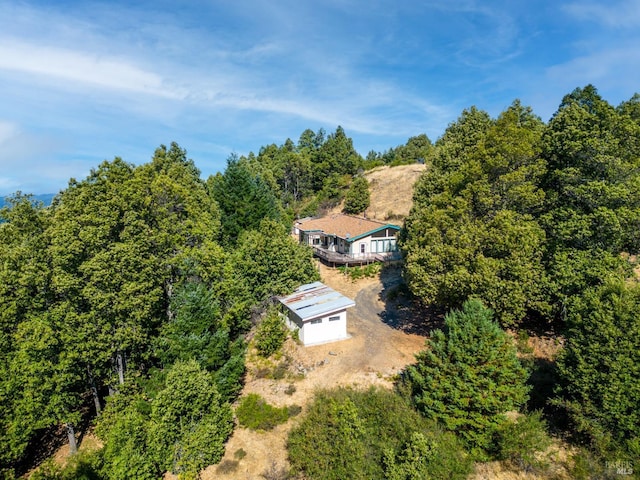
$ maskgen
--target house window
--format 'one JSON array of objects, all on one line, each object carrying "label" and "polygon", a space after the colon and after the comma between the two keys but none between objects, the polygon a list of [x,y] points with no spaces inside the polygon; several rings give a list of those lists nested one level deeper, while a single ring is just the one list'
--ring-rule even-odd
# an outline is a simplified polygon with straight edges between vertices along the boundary
[{"label": "house window", "polygon": [[321,318],[319,319],[315,319],[310,321],[309,323],[312,324],[320,324],[322,323],[322,319]]},{"label": "house window", "polygon": [[338,321],[340,320],[340,316],[331,316],[333,317],[329,317],[329,321],[331,322],[332,321]]},{"label": "house window", "polygon": [[360,253],[363,254],[365,253],[366,246],[363,242],[361,245],[360,243]]}]

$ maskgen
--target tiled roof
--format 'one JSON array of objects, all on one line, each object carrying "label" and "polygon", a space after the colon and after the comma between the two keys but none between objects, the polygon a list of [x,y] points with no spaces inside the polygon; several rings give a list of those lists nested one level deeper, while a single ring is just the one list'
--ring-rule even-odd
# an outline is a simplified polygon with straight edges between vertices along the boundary
[{"label": "tiled roof", "polygon": [[298,228],[303,231],[321,231],[327,234],[335,235],[341,238],[352,238],[361,236],[369,232],[375,231],[385,227],[396,229],[400,228],[395,225],[383,223],[368,219],[341,214],[336,214],[328,217],[318,218],[300,222]]},{"label": "tiled roof", "polygon": [[292,294],[286,297],[279,298],[279,301],[289,309],[298,315],[303,321],[308,320],[322,316],[351,307],[356,305],[354,301],[327,286],[320,282],[314,282],[314,283],[302,285]]}]

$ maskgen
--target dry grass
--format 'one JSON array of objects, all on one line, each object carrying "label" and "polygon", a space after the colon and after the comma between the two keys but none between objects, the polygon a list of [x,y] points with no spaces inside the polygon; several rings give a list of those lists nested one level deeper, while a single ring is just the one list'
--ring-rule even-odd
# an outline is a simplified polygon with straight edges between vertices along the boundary
[{"label": "dry grass", "polygon": [[[413,186],[421,174],[426,170],[426,166],[422,164],[413,164],[393,167],[385,166],[375,168],[365,173],[365,177],[368,181],[371,194],[371,204],[365,215],[369,218],[400,225],[411,210],[413,194]],[[341,203],[329,213],[336,213],[341,212],[343,206]]]}]

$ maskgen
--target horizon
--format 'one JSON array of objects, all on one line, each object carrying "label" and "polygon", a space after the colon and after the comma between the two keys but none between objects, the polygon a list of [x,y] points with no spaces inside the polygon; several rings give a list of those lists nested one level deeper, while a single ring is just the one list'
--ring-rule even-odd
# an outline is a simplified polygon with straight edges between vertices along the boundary
[{"label": "horizon", "polygon": [[437,0],[409,6],[386,0],[372,2],[331,0],[320,5],[287,1],[243,0],[235,3],[195,1],[183,6],[164,1],[122,2],[50,1],[28,0],[20,3],[0,0],[0,135],[0,197],[20,191],[33,194],[56,193],[66,188],[70,178],[83,179],[103,161],[118,157],[137,166],[150,160],[156,147],[177,141],[205,177],[223,171],[230,154],[246,155],[270,144],[282,145],[289,137],[296,143],[303,130],[323,128],[328,135],[341,125],[362,157],[372,150],[380,152],[406,143],[408,138],[425,133],[434,142],[464,109],[474,105],[495,117],[518,98],[546,123],[567,93],[592,83],[604,99],[615,106],[639,92],[640,64],[640,0],[617,1],[605,6],[596,1],[556,3],[547,0],[519,5],[507,1]]}]

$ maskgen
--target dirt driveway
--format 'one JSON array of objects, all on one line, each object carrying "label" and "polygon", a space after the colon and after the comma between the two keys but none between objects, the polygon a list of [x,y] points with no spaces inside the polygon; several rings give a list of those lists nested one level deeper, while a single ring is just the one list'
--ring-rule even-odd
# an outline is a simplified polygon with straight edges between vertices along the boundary
[{"label": "dirt driveway", "polygon": [[[413,330],[407,310],[400,304],[382,301],[400,280],[399,272],[386,272],[382,278],[364,279],[354,283],[336,270],[320,266],[322,281],[336,290],[355,300],[356,306],[348,310],[348,327],[349,339],[329,344],[307,347],[288,342],[285,349],[290,364],[289,375],[280,380],[256,378],[257,368],[250,369],[242,395],[258,393],[273,405],[307,405],[316,390],[344,386],[366,387],[372,385],[391,387],[391,378],[406,365],[414,360],[414,354],[424,347],[425,336],[414,333],[405,333]],[[256,432],[238,427],[228,442],[224,459],[220,465],[209,467],[203,474],[203,479],[257,479],[273,464],[286,469],[286,436],[297,419],[295,418],[269,432]],[[291,394],[292,384],[296,390]]]}]

